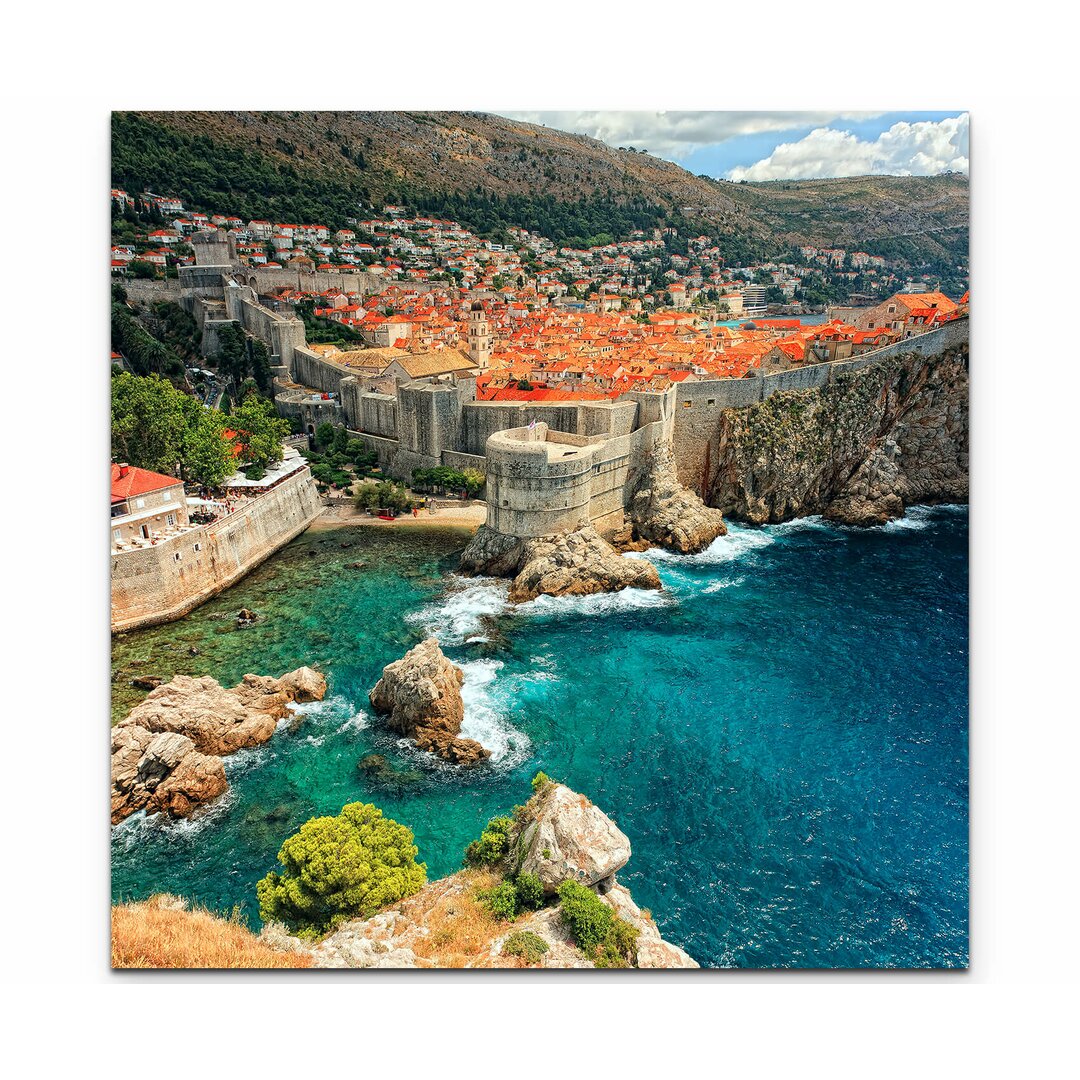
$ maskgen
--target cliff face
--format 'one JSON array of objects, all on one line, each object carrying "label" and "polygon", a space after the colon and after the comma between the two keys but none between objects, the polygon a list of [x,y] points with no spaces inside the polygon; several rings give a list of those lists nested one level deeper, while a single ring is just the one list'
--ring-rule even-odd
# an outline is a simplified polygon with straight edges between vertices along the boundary
[{"label": "cliff face", "polygon": [[910,355],[885,361],[839,377],[821,390],[782,391],[749,408],[724,410],[716,438],[716,468],[709,482],[709,502],[728,516],[760,525],[818,513],[847,524],[874,525],[902,515],[905,507],[917,503],[968,501],[968,373],[966,347],[933,358]]}]

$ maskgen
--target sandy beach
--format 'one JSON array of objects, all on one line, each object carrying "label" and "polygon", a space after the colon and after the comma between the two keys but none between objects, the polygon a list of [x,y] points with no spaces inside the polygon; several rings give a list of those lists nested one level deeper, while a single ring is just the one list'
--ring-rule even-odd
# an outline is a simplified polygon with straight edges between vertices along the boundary
[{"label": "sandy beach", "polygon": [[321,515],[309,526],[309,530],[317,531],[350,526],[360,526],[387,529],[408,529],[428,527],[464,527],[474,530],[484,523],[486,516],[486,503],[474,500],[468,503],[438,508],[434,515],[423,509],[414,517],[411,512],[402,515],[392,521],[382,520],[359,511],[351,504],[335,507],[326,507]]}]

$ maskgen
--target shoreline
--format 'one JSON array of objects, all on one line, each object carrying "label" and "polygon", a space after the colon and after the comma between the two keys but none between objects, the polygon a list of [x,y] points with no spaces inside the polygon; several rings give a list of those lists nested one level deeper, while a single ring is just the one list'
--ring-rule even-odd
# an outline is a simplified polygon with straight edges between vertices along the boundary
[{"label": "shoreline", "polygon": [[339,507],[325,507],[323,511],[308,527],[307,532],[316,532],[347,527],[364,527],[384,529],[416,529],[454,527],[475,530],[486,521],[486,504],[482,502],[473,502],[459,506],[440,507],[434,515],[424,510],[414,517],[410,512],[390,521],[384,520],[359,512],[350,505]]}]

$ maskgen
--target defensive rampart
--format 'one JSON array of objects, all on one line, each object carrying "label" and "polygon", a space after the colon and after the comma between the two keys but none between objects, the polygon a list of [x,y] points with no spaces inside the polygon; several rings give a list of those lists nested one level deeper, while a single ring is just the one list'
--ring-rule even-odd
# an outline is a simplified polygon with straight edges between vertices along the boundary
[{"label": "defensive rampart", "polygon": [[112,591],[112,630],[116,633],[175,620],[230,586],[307,528],[322,510],[311,471],[305,468],[228,516],[203,527],[189,530],[140,550],[115,552],[111,557]]},{"label": "defensive rampart", "polygon": [[548,536],[571,531],[590,523],[603,534],[621,529],[625,519],[624,512],[642,474],[652,460],[653,452],[671,437],[673,390],[656,395],[655,419],[634,430],[614,435],[584,435],[555,430],[542,421],[492,434],[485,445],[487,525],[501,534],[526,538]]},{"label": "defensive rampart", "polygon": [[701,494],[705,493],[712,463],[709,459],[710,441],[716,433],[723,412],[728,409],[749,407],[779,391],[822,388],[842,375],[904,354],[937,355],[968,343],[968,321],[966,317],[951,322],[937,330],[903,340],[853,359],[809,365],[761,377],[711,380],[679,384],[676,394],[673,442],[679,479],[688,488]]}]

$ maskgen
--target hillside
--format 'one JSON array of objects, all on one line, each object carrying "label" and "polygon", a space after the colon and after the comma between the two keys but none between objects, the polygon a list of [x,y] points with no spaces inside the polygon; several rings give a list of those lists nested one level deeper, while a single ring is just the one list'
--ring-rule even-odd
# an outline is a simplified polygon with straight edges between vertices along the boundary
[{"label": "hillside", "polygon": [[967,243],[968,183],[966,176],[882,177],[738,184],[696,176],[674,164],[638,151],[613,148],[587,137],[480,113],[328,112],[150,112],[113,114],[113,182],[134,190],[149,188],[224,210],[324,220],[331,226],[354,214],[357,202],[407,201],[430,213],[454,213],[466,223],[488,233],[513,222],[543,231],[557,240],[588,239],[598,233],[671,223],[724,240],[732,258],[777,254],[801,243],[858,246],[877,254],[882,243],[915,262],[962,258]]}]

